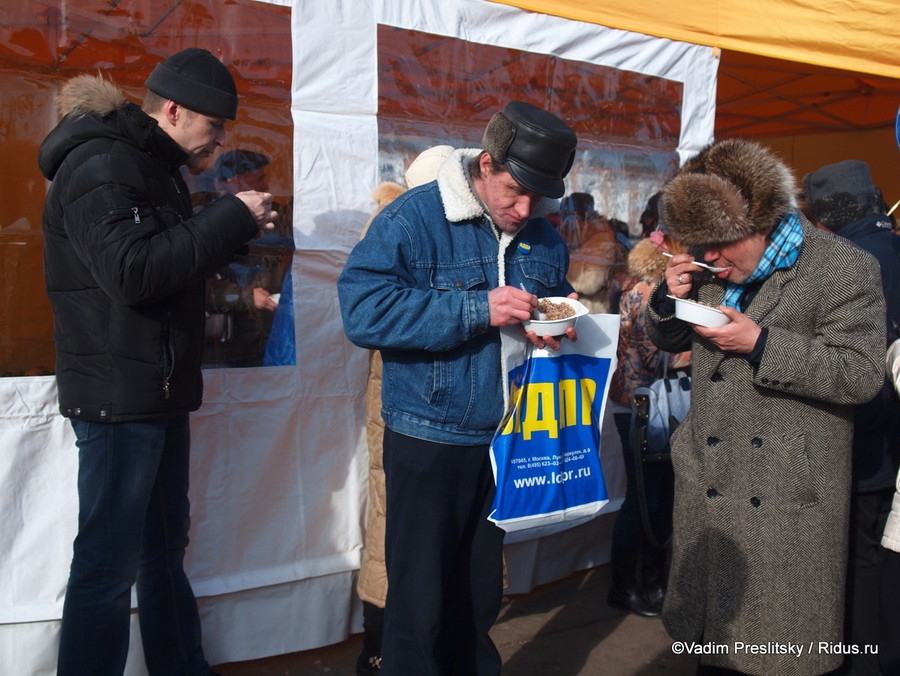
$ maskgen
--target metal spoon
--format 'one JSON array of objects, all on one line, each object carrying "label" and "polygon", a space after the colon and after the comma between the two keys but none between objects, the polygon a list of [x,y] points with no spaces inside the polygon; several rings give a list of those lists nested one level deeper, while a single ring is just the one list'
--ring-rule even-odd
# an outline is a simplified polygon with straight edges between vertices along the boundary
[{"label": "metal spoon", "polygon": [[[547,315],[536,308],[532,309],[532,319],[540,321],[544,321],[547,319]],[[519,286],[521,289],[527,293],[529,293],[525,287],[524,283],[520,283]]]},{"label": "metal spoon", "polygon": [[[690,263],[705,268],[714,273],[718,273],[723,272],[730,269],[729,267],[715,267],[698,261],[694,260]],[[673,254],[666,252],[659,252],[666,256],[670,258],[674,256]]]}]

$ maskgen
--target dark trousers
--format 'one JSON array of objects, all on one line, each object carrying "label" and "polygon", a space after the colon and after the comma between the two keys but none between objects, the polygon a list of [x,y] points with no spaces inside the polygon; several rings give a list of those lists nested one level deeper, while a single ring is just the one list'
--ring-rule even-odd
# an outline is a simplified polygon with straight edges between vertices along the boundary
[{"label": "dark trousers", "polygon": [[488,633],[499,612],[502,595],[502,530],[487,520],[495,489],[487,446],[462,446],[434,443],[385,430],[383,450],[386,485],[386,558],[388,585],[384,627],[382,673],[386,676],[496,676],[500,673],[501,659]]},{"label": "dark trousers", "polygon": [[[621,439],[624,465],[626,472],[626,495],[617,515],[613,530],[610,559],[611,584],[614,589],[621,591],[651,587],[665,587],[667,550],[653,545],[646,535],[640,513],[637,476],[634,454],[631,446],[630,429],[631,413],[614,413],[614,419]],[[650,522],[656,542],[662,543],[670,536],[672,524],[673,478],[671,464],[667,462],[644,463],[644,489],[647,497]]]},{"label": "dark trousers", "polygon": [[900,553],[885,549],[884,554],[882,582],[879,659],[883,676],[889,676],[900,674],[900,609],[900,563]]},{"label": "dark trousers", "polygon": [[166,421],[104,424],[72,420],[79,451],[78,495],[79,499],[78,526],[63,611],[57,676],[120,676],[124,670],[129,645],[131,586],[136,583],[139,619],[146,664],[150,676],[204,676],[210,672],[201,648],[200,624],[195,600],[183,566],[189,526],[189,423],[187,414]]},{"label": "dark trousers", "polygon": [[[854,676],[876,676],[882,673],[879,667],[879,655],[867,654],[864,646],[878,645],[883,631],[880,615],[886,594],[890,594],[891,586],[895,589],[893,596],[897,596],[896,588],[900,585],[899,579],[885,580],[884,564],[886,551],[880,543],[891,504],[894,488],[887,488],[877,491],[851,494],[850,507],[849,556],[845,618],[845,643],[859,647],[860,653],[850,658]],[[900,622],[895,605],[889,609],[894,613],[893,623]],[[879,652],[889,648],[881,644]]]}]

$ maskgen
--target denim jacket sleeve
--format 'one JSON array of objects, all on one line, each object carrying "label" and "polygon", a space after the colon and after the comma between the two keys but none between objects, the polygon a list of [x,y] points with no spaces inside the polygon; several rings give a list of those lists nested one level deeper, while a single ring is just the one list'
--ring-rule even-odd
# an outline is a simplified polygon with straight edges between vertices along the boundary
[{"label": "denim jacket sleeve", "polygon": [[[419,218],[421,209],[409,208],[404,213],[392,208],[384,211],[375,219],[366,236],[354,248],[338,281],[338,291],[345,333],[354,344],[367,349],[388,349],[442,351],[454,349],[490,328],[488,297],[489,284],[481,257],[474,250],[455,250],[460,241],[439,231],[443,229],[466,227],[447,223],[440,215],[440,221],[428,223]],[[471,232],[469,237],[477,241],[478,233]],[[433,232],[422,232],[429,227]]]}]

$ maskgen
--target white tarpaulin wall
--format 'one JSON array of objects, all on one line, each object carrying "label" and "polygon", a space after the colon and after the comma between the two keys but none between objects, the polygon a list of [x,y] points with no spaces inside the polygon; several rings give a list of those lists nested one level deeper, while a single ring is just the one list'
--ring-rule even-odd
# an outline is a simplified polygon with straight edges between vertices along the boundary
[{"label": "white tarpaulin wall", "polygon": [[[367,198],[378,177],[377,74],[376,24],[460,38],[476,43],[536,52],[654,75],[684,83],[680,156],[692,153],[712,139],[716,61],[711,49],[527,12],[479,0],[397,0],[369,3],[352,0],[305,0],[294,8],[295,236],[297,247],[293,269],[298,366],[207,371],[204,407],[193,416],[192,539],[187,564],[200,604],[207,655],[212,664],[292,652],[337,642],[361,628],[354,586],[361,548],[366,465],[363,400],[368,356],[343,338],[334,281],[373,206]],[[0,673],[21,676],[54,673],[58,626],[77,513],[75,486],[77,463],[71,428],[57,413],[54,378],[0,378],[0,483]],[[508,545],[507,556],[513,594],[607,560],[610,518],[604,518],[551,537]],[[606,511],[618,509],[624,487],[615,428],[604,424],[604,467],[612,500]],[[135,624],[128,674],[144,674]]]}]

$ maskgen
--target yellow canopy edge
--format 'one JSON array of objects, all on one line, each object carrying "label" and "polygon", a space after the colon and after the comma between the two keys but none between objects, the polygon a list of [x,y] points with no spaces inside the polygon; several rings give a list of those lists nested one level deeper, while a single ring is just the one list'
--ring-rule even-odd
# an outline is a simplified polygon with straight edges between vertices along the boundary
[{"label": "yellow canopy edge", "polygon": [[523,9],[686,42],[792,61],[879,75],[892,78],[900,78],[900,14],[897,0],[682,0],[664,3],[659,0],[490,0]]}]

